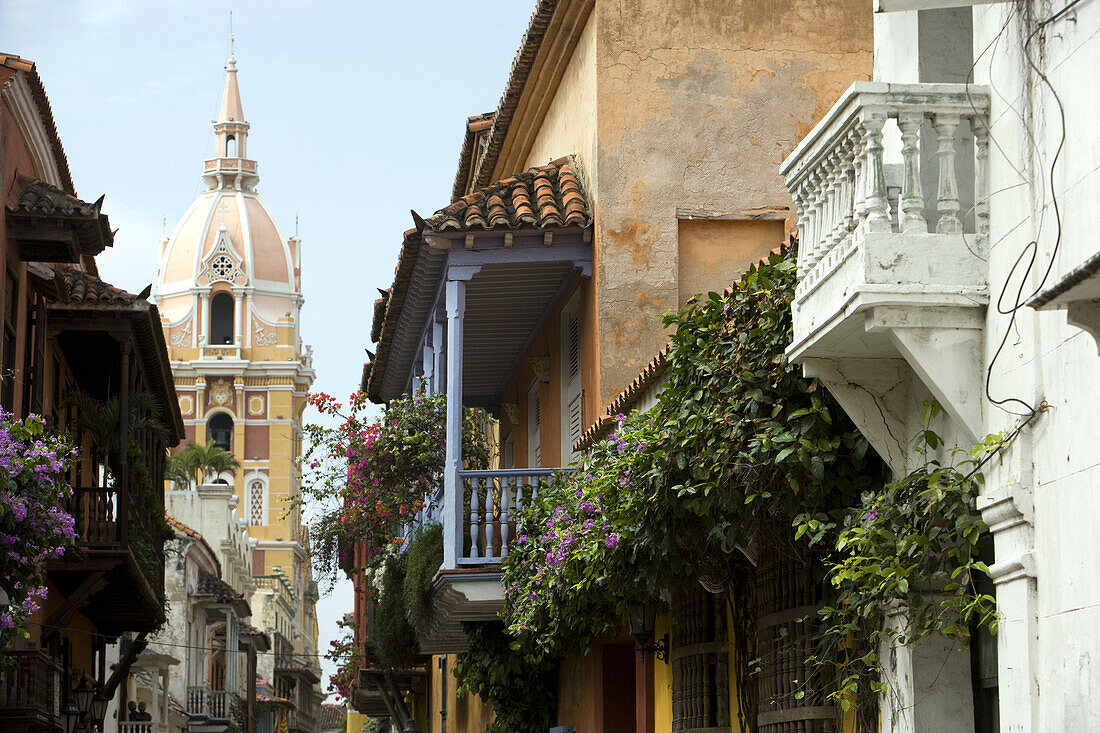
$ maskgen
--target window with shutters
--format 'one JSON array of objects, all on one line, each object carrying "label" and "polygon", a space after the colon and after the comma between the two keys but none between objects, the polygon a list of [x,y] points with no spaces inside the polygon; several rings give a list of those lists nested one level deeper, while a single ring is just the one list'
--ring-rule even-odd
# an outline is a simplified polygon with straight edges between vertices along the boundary
[{"label": "window with shutters", "polygon": [[562,407],[561,424],[562,447],[560,453],[563,465],[573,464],[579,456],[573,449],[573,445],[580,439],[583,429],[583,399],[581,359],[581,316],[579,304],[579,293],[576,293],[562,311],[561,324],[561,354],[562,358],[561,373],[561,403]]},{"label": "window with shutters", "polygon": [[672,613],[673,621],[670,656],[673,678],[672,704],[673,710],[672,730],[696,733],[728,733],[731,724],[730,699],[729,637],[724,599],[721,595],[711,594],[700,586],[691,590],[677,593],[673,600]]},{"label": "window with shutters", "polygon": [[539,381],[535,380],[531,385],[528,391],[527,419],[528,425],[528,468],[541,468],[541,437],[540,430],[541,422],[539,388]]}]

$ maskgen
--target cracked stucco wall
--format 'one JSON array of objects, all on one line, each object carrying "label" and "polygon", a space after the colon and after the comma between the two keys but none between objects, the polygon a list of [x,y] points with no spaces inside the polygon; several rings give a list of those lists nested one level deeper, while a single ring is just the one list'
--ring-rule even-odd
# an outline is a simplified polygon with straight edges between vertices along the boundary
[{"label": "cracked stucco wall", "polygon": [[600,404],[606,403],[627,384],[666,341],[659,316],[679,303],[677,209],[725,212],[791,204],[777,166],[852,81],[870,78],[872,59],[872,8],[863,0],[792,0],[731,3],[720,0],[639,0],[629,3],[598,1],[589,22],[595,24],[597,154],[591,169],[596,212],[595,261],[599,302]]}]

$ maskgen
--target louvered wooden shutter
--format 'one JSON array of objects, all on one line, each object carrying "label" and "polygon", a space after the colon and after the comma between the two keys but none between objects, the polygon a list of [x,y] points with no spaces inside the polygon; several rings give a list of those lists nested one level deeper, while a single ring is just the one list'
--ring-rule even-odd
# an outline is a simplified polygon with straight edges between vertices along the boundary
[{"label": "louvered wooden shutter", "polygon": [[581,322],[578,298],[575,296],[563,312],[562,321],[562,443],[561,455],[563,464],[571,464],[579,457],[573,450],[573,445],[580,439],[583,428],[583,400],[581,358]]},{"label": "louvered wooden shutter", "polygon": [[528,398],[528,457],[529,467],[537,468],[541,467],[541,437],[540,433],[541,423],[541,408],[539,396],[539,383],[536,379],[529,389]]}]

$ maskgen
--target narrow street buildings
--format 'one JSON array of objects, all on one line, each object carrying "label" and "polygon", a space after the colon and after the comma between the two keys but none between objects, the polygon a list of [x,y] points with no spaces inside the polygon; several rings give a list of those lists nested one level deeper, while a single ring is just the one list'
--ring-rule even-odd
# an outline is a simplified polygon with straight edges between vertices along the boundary
[{"label": "narrow street buildings", "polygon": [[[255,667],[241,678],[247,686],[258,677],[273,690],[272,700],[290,702],[286,716],[290,731],[315,732],[321,700],[315,605],[318,595],[310,561],[309,538],[298,502],[300,487],[301,417],[314,376],[311,349],[303,344],[299,326],[302,306],[299,237],[286,237],[256,191],[259,175],[256,161],[248,156],[249,123],[245,121],[237,79],[236,58],[229,57],[218,118],[214,125],[216,156],[203,162],[202,179],[206,187],[162,243],[155,296],[163,314],[163,332],[169,346],[178,402],[189,442],[212,443],[232,453],[242,465],[235,475],[207,476],[208,484],[191,491],[169,490],[172,506],[213,503],[222,518],[203,512],[201,526],[178,517],[207,536],[209,527],[222,527],[230,509],[245,528],[249,546],[227,554],[247,553],[236,581],[223,560],[224,580],[241,595],[251,614],[250,624],[270,638],[270,649],[258,654]],[[209,665],[194,663],[187,667],[188,709],[193,721],[210,717],[205,690],[231,692],[232,675],[213,674]],[[230,618],[242,619],[241,611],[229,603],[224,612],[227,634],[243,640]],[[223,538],[230,541],[239,531],[233,528]],[[243,673],[243,660],[234,669]]]},{"label": "narrow street buildings", "polygon": [[[992,534],[990,572],[1001,617],[997,639],[978,638],[975,656],[954,655],[949,662],[902,647],[895,649],[898,671],[889,676],[899,693],[883,700],[882,731],[1013,731],[1096,730],[1100,725],[1094,658],[1100,603],[1090,578],[1097,574],[1097,497],[1096,407],[1098,255],[1094,236],[1099,159],[1092,87],[1100,10],[1087,3],[939,3],[881,0],[876,18],[874,83],[854,83],[782,166],[800,215],[799,289],[794,308],[795,339],[788,353],[828,387],[894,471],[901,475],[915,459],[909,441],[921,427],[921,402],[936,399],[946,412],[931,426],[951,445],[967,448],[993,433],[1008,439],[1003,452],[983,467],[986,482],[978,503]],[[929,692],[933,678],[956,680],[954,691]]]},{"label": "narrow street buildings", "polygon": [[[421,387],[448,395],[445,485],[428,492],[424,518],[443,523],[444,563],[432,588],[433,626],[419,638],[420,651],[431,655],[426,680],[406,670],[388,680],[384,670],[364,669],[352,694],[352,706],[425,731],[482,730],[491,715],[476,699],[456,698],[448,660],[466,645],[462,622],[496,619],[503,602],[499,562],[510,548],[513,519],[549,474],[569,470],[577,439],[666,342],[660,316],[700,291],[722,290],[744,269],[780,245],[794,219],[778,165],[852,79],[867,79],[871,69],[871,13],[859,2],[746,3],[732,13],[727,3],[538,1],[497,111],[469,118],[450,204],[405,231],[394,283],[376,306],[371,338],[378,350],[364,370],[362,388],[373,401],[386,402]],[[625,630],[621,638],[605,640],[584,659],[569,660],[560,680],[558,722],[582,730],[627,730],[673,719],[669,700],[653,705],[653,668],[636,668],[638,657]],[[465,470],[460,437],[463,405],[483,408],[499,420],[499,461],[488,471]],[[368,642],[370,605],[362,590],[356,608],[359,639]],[[400,698],[411,690],[414,708],[403,711]]]},{"label": "narrow street buildings", "polygon": [[[73,493],[59,508],[74,518],[75,543],[58,558],[47,561],[47,596],[29,612],[28,638],[15,638],[5,655],[12,666],[1,674],[0,729],[62,731],[66,725],[98,725],[117,718],[121,684],[148,642],[146,636],[166,619],[163,542],[170,529],[165,524],[162,487],[166,449],[179,443],[184,430],[174,391],[158,309],[146,299],[100,280],[94,257],[113,243],[113,234],[101,200],[91,203],[78,198],[41,79],[31,61],[0,53],[0,178],[3,182],[3,216],[0,222],[3,275],[0,405],[19,419],[32,414],[44,416],[47,429],[70,433],[81,454],[66,476]],[[2,578],[5,603],[14,589]]]}]

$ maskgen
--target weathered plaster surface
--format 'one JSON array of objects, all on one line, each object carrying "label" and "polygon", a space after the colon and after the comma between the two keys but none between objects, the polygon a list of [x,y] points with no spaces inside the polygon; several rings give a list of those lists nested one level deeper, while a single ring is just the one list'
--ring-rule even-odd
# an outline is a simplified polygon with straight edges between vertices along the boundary
[{"label": "weathered plaster surface", "polygon": [[778,164],[852,80],[869,78],[871,63],[871,12],[864,2],[833,3],[797,0],[778,3],[745,3],[732,13],[727,3],[647,0],[627,5],[604,3],[596,4],[598,161],[596,166],[597,234],[600,310],[601,402],[606,402],[632,379],[667,338],[658,326],[661,314],[679,304],[677,208],[730,211],[791,203],[778,172]]},{"label": "weathered plaster surface", "polygon": [[578,173],[588,188],[596,175],[597,155],[596,117],[597,103],[596,55],[596,24],[591,16],[584,29],[527,156],[526,168],[543,165],[549,161],[570,153],[576,155],[580,165]]}]

